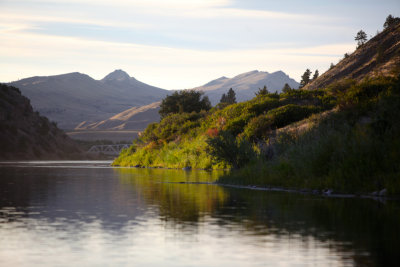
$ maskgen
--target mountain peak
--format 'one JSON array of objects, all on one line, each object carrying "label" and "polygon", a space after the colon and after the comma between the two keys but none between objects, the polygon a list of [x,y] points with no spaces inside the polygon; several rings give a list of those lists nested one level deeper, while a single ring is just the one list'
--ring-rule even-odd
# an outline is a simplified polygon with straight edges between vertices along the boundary
[{"label": "mountain peak", "polygon": [[103,78],[102,81],[107,81],[116,80],[120,81],[129,80],[131,77],[124,71],[120,69],[119,69],[112,72]]}]

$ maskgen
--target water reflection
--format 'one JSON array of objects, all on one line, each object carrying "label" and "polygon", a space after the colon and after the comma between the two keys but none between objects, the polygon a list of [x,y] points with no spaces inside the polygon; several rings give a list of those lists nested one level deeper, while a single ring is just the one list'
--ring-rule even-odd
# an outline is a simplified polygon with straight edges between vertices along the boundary
[{"label": "water reflection", "polygon": [[4,242],[0,242],[0,266],[33,266],[37,265],[62,266],[81,265],[94,266],[127,265],[150,266],[265,266],[294,266],[395,266],[400,260],[397,250],[400,244],[400,210],[397,202],[380,203],[372,200],[352,199],[328,199],[314,196],[227,188],[203,183],[215,181],[220,173],[216,172],[149,169],[108,168],[106,163],[46,163],[0,164],[0,236]]},{"label": "water reflection", "polygon": [[191,171],[153,169],[129,169],[121,168],[114,171],[118,174],[121,182],[141,196],[141,197],[147,204],[156,206],[159,211],[160,218],[167,221],[172,220],[187,223],[198,222],[200,218],[206,214],[211,214],[221,206],[223,206],[228,196],[223,188],[216,185],[204,184],[191,184],[194,183],[214,182],[222,172]]}]

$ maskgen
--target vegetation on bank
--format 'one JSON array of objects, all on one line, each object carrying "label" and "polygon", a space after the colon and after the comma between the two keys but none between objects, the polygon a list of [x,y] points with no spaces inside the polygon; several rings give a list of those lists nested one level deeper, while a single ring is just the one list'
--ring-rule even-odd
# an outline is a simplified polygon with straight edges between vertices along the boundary
[{"label": "vegetation on bank", "polygon": [[[125,151],[114,161],[113,165],[176,168],[188,167],[206,169],[239,168],[220,179],[221,183],[262,185],[320,189],[330,188],[342,192],[371,192],[386,188],[392,193],[400,193],[400,166],[398,162],[400,151],[400,78],[385,78],[381,77],[358,82],[347,80],[334,84],[323,90],[296,90],[292,89],[280,94],[273,93],[259,94],[249,101],[229,105],[222,109],[214,108],[208,111],[185,113],[170,113],[159,122],[150,125],[135,144]],[[334,108],[335,112],[322,113]]]},{"label": "vegetation on bank", "polygon": [[[388,16],[388,24],[385,31],[373,39],[372,43],[363,43],[359,49],[345,60],[355,68],[359,68],[366,60],[372,64],[369,70],[364,68],[355,70],[351,68],[336,67],[319,77],[319,73],[316,69],[313,79],[308,68],[303,76],[301,89],[293,89],[285,85],[281,93],[270,93],[265,86],[257,92],[254,98],[246,102],[236,103],[233,89],[221,97],[221,102],[211,109],[206,98],[201,99],[202,92],[186,91],[177,92],[163,100],[162,121],[149,125],[134,145],[123,151],[113,164],[123,166],[138,166],[171,168],[236,169],[218,180],[222,183],[316,189],[332,189],[338,192],[369,193],[386,189],[389,194],[400,194],[400,120],[400,76],[396,77],[400,71],[398,61],[399,50],[393,36],[398,34],[398,22],[392,21]],[[380,60],[380,49],[376,47],[380,39],[387,40],[387,47],[392,47],[395,52],[386,53],[384,62]],[[362,52],[368,54],[367,58],[358,56]],[[345,77],[355,77],[354,81]]]},{"label": "vegetation on bank", "polygon": [[382,78],[367,80],[357,85],[351,81],[346,81],[332,86],[326,91],[337,96],[337,103],[338,111],[330,113],[326,116],[317,115],[305,120],[302,124],[317,122],[305,133],[282,131],[275,137],[276,141],[273,147],[275,154],[274,158],[261,157],[239,170],[221,178],[220,183],[226,183],[245,184],[299,188],[325,189],[329,188],[339,192],[348,192],[357,193],[378,191],[386,188],[390,194],[400,194],[400,188],[400,120],[400,76],[398,79],[388,78]]},{"label": "vegetation on bank", "polygon": [[[321,91],[288,90],[285,94],[259,94],[250,101],[232,104],[220,109],[220,105],[208,111],[203,110],[199,112],[168,113],[160,122],[149,125],[140,138],[130,149],[123,151],[119,157],[114,161],[114,165],[129,166],[142,166],[176,168],[188,167],[206,169],[215,169],[239,167],[261,154],[258,145],[264,143],[267,136],[276,129],[302,119],[312,114],[332,108],[334,104],[334,98]],[[225,158],[219,151],[228,151]]]}]

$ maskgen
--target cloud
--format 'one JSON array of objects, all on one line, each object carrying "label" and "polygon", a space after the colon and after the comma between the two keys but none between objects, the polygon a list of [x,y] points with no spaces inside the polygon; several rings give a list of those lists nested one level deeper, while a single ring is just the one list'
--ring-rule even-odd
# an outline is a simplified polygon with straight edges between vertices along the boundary
[{"label": "cloud", "polygon": [[80,38],[44,35],[40,34],[7,32],[2,34],[2,40],[0,47],[1,69],[14,70],[14,73],[2,73],[1,81],[8,81],[20,78],[22,72],[26,76],[59,74],[64,72],[79,71],[99,79],[114,69],[121,68],[142,81],[150,84],[169,89],[191,88],[205,83],[220,76],[231,76],[254,69],[272,72],[280,69],[288,73],[295,78],[299,77],[306,68],[317,68],[321,71],[329,67],[330,62],[335,62],[346,52],[354,49],[354,44],[341,44],[301,48],[263,49],[245,50],[207,51],[123,43],[89,40]]}]

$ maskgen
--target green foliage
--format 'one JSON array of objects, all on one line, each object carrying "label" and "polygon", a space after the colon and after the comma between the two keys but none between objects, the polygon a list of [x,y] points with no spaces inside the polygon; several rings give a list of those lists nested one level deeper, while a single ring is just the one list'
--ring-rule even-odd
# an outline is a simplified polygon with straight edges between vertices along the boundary
[{"label": "green foliage", "polygon": [[282,87],[282,92],[284,93],[291,92],[289,91],[293,90],[286,82],[283,88]]},{"label": "green foliage", "polygon": [[[150,125],[142,135],[143,143],[139,143],[129,150],[125,150],[113,164],[128,166],[144,166],[178,168],[187,167],[212,169],[225,168],[240,168],[240,170],[222,178],[219,182],[321,189],[331,188],[340,192],[370,192],[386,188],[392,193],[400,193],[400,167],[398,163],[400,156],[400,79],[390,78],[375,78],[358,82],[351,80],[343,80],[323,90],[290,90],[280,94],[261,94],[249,101],[233,104],[221,109],[214,109],[210,112],[173,114],[168,115],[159,123]],[[331,109],[335,106],[339,107],[323,116],[320,112]],[[302,126],[308,126],[301,132],[291,131]],[[298,125],[291,124],[302,120]]]},{"label": "green foliage", "polygon": [[[270,93],[269,92],[266,85],[265,84],[263,88],[259,88],[259,90],[254,94],[257,96],[266,96]],[[288,86],[287,82],[285,85],[286,87],[286,85]]]},{"label": "green foliage", "polygon": [[196,113],[196,112],[189,113],[171,114],[163,118],[160,123],[153,123],[148,126],[142,135],[142,140],[146,142],[159,141],[157,140],[166,141],[172,141],[183,135],[188,133],[191,130],[195,128],[200,126],[199,120],[207,114],[203,112]]},{"label": "green foliage", "polygon": [[233,168],[238,168],[242,167],[256,157],[256,152],[252,149],[252,145],[244,138],[237,138],[228,131],[221,131],[217,137],[206,140],[209,146],[208,152],[212,155],[212,157],[220,161],[225,161],[229,163]]},{"label": "green foliage", "polygon": [[181,91],[176,91],[172,94],[163,99],[160,108],[159,113],[161,116],[163,118],[170,114],[179,113],[184,113],[199,112],[203,110],[207,111],[212,108],[209,100],[207,96],[203,96],[204,93],[199,91],[193,90],[183,90]]},{"label": "green foliage", "polygon": [[311,106],[302,106],[290,104],[274,109],[270,111],[265,115],[261,115],[252,119],[246,126],[243,133],[248,139],[253,140],[266,139],[270,135],[272,130],[283,127],[290,124],[290,123],[298,121],[309,116],[314,113],[321,111],[321,109],[317,107]]},{"label": "green foliage", "polygon": [[392,194],[400,194],[400,166],[398,162],[400,158],[400,123],[398,119],[400,115],[400,79],[388,78],[378,78],[366,80],[358,84],[350,80],[343,82],[329,88],[341,93],[339,101],[345,101],[347,105],[343,106],[340,110],[326,117],[321,117],[315,127],[303,134],[287,137],[287,133],[282,133],[276,137],[277,141],[274,145],[278,154],[270,161],[261,158],[237,172],[221,178],[220,183],[232,183],[291,187],[298,188],[325,189],[330,188],[337,192],[368,193],[386,188]]}]

